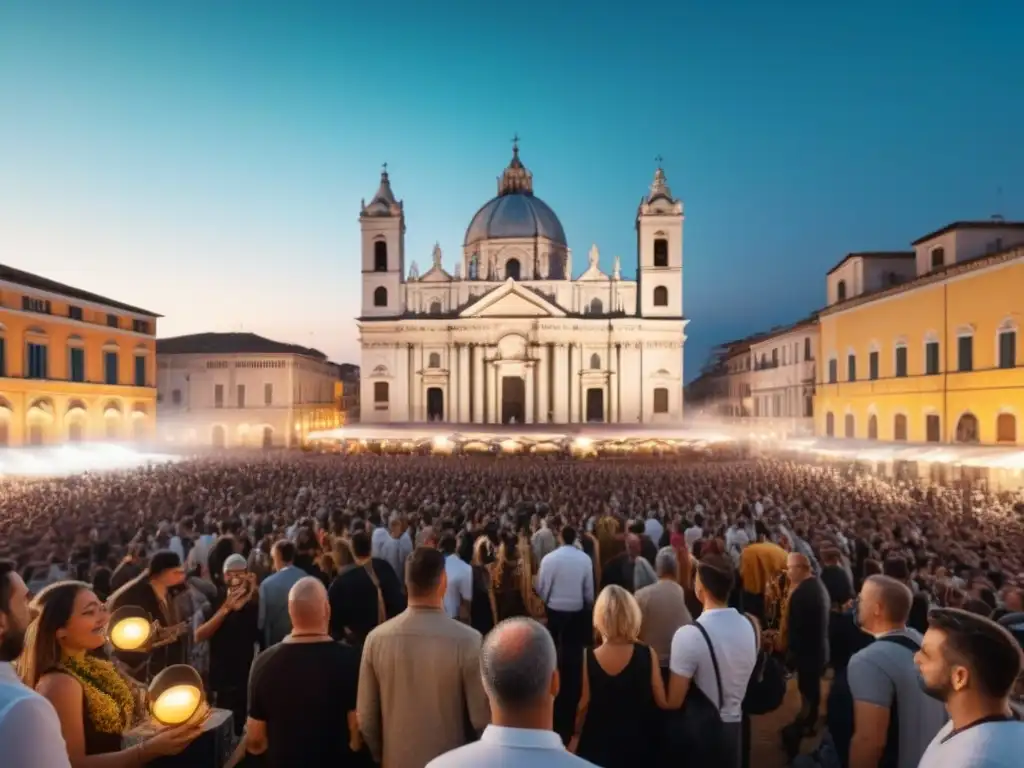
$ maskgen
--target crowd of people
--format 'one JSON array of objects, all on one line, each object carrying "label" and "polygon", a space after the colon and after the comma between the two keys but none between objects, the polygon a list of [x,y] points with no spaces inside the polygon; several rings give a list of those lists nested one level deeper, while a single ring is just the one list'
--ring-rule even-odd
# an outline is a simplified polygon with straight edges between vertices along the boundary
[{"label": "crowd of people", "polygon": [[[789,686],[799,691],[800,711],[777,737],[793,765],[915,768],[1017,765],[1024,748],[1024,727],[1014,706],[1024,634],[1024,499],[1017,495],[881,479],[856,466],[808,464],[779,458],[675,457],[581,460],[529,457],[323,455],[291,454],[207,458],[119,473],[5,482],[0,487],[0,741],[5,767],[133,767],[189,748],[204,726],[198,721],[130,741],[122,738],[145,714],[144,682],[166,667],[187,662],[202,674],[210,702],[232,713],[239,744],[231,764],[412,768],[481,765],[758,766],[750,747],[751,722],[779,708]],[[151,646],[131,652],[110,649],[107,613],[123,606],[141,607],[158,623]]]}]

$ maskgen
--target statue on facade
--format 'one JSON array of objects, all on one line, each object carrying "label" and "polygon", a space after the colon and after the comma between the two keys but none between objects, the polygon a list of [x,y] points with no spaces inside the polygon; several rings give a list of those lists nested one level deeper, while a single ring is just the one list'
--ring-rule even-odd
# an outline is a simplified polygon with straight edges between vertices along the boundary
[{"label": "statue on facade", "polygon": [[442,257],[442,251],[440,247],[439,243],[435,242],[435,245],[432,253],[433,267],[437,269],[441,269]]},{"label": "statue on facade", "polygon": [[415,260],[413,260],[410,265],[408,277],[408,281],[416,281],[419,277],[419,269],[417,264]]},{"label": "statue on facade", "polygon": [[621,279],[621,260],[619,256],[615,256],[613,266],[613,279],[617,280]]},{"label": "statue on facade", "polygon": [[596,244],[593,244],[588,254],[589,267],[594,268],[598,268],[599,256],[599,252]]}]

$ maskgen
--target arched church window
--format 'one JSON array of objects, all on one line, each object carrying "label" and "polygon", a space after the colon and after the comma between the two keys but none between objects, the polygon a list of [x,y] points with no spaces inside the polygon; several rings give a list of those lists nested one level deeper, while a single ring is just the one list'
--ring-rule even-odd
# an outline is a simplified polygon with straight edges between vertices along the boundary
[{"label": "arched church window", "polygon": [[521,279],[521,266],[519,260],[512,258],[507,261],[505,270],[506,272],[506,277],[518,281]]},{"label": "arched church window", "polygon": [[375,307],[386,307],[388,303],[388,295],[386,287],[379,287],[375,289],[373,296],[373,303]]},{"label": "arched church window", "polygon": [[666,287],[662,286],[658,286],[654,288],[653,297],[653,304],[657,307],[668,307],[668,291]]},{"label": "arched church window", "polygon": [[470,257],[468,267],[468,279],[473,280],[479,279],[479,252],[474,252]]},{"label": "arched church window", "polygon": [[590,361],[590,370],[598,370],[601,368],[601,364],[600,355],[595,353],[591,356]]},{"label": "arched church window", "polygon": [[600,298],[593,298],[590,303],[589,308],[590,314],[599,315],[603,313],[603,306],[602,302]]},{"label": "arched church window", "polygon": [[441,367],[440,356],[439,352],[433,352],[429,354],[428,363],[428,367],[432,369],[436,369]]},{"label": "arched church window", "polygon": [[846,300],[847,296],[847,291],[846,284],[845,280],[840,280],[837,284],[837,300],[842,301]]},{"label": "arched church window", "polygon": [[442,305],[440,301],[435,300],[430,303],[429,308],[429,313],[436,315],[442,313]]},{"label": "arched church window", "polygon": [[656,238],[654,241],[654,267],[668,267],[668,241],[664,238]]},{"label": "arched church window", "polygon": [[374,243],[374,271],[380,272],[384,272],[388,271],[387,244],[384,240],[379,240]]}]

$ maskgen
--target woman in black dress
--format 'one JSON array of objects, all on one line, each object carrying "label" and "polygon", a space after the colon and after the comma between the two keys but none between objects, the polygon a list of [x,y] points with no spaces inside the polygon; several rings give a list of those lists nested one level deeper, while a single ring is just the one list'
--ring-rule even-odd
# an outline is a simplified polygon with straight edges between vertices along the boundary
[{"label": "woman in black dress", "polygon": [[569,750],[603,768],[630,768],[652,764],[657,756],[658,709],[667,706],[664,686],[654,650],[638,641],[642,618],[640,608],[631,594],[619,586],[609,585],[602,590],[594,606],[594,626],[602,641],[598,648],[585,651],[583,688],[577,713],[575,734],[569,744]]}]

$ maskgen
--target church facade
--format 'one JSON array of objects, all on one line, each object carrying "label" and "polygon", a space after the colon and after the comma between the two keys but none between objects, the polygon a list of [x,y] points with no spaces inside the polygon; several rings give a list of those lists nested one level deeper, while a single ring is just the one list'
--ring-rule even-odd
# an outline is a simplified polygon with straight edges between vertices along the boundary
[{"label": "church facade", "polygon": [[450,274],[443,266],[440,246],[434,246],[431,267],[421,275],[414,262],[406,268],[404,207],[394,194],[385,168],[376,196],[361,209],[362,311],[358,321],[361,345],[361,420],[365,423],[442,422],[463,424],[582,423],[668,424],[681,421],[683,412],[683,349],[686,323],[682,301],[683,204],[673,196],[660,167],[636,214],[637,250],[636,280],[623,279],[618,256],[611,275],[601,271],[597,246],[590,247],[586,268],[574,279],[572,253],[558,216],[533,191],[533,180],[514,144],[512,160],[498,181],[498,195],[479,208],[466,230],[460,262]]}]

